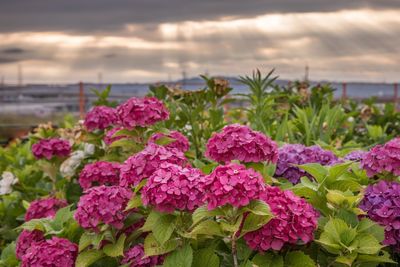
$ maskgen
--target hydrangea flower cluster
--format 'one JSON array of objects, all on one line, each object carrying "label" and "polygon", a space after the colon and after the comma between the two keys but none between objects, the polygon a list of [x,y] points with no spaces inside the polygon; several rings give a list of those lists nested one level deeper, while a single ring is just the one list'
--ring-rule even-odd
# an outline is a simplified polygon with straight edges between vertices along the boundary
[{"label": "hydrangea flower cluster", "polygon": [[208,204],[208,209],[210,210],[229,204],[235,207],[240,207],[245,206],[250,203],[250,201],[260,198],[266,187],[262,177],[260,174],[252,169],[246,169],[246,167],[242,165],[233,163],[226,165],[221,165],[214,169],[212,173],[206,176],[204,184],[205,200]]},{"label": "hydrangea flower cluster", "polygon": [[28,221],[32,219],[49,218],[53,218],[58,210],[58,209],[62,208],[68,205],[67,201],[66,200],[54,198],[55,197],[50,197],[48,198],[40,199],[32,201],[25,215],[25,221]]},{"label": "hydrangea flower cluster", "polygon": [[132,195],[132,191],[124,187],[114,186],[110,186],[108,187],[103,185],[88,189],[83,193],[85,193],[80,199],[78,203],[76,212],[74,216],[75,220],[80,224],[82,228],[91,229],[97,232],[99,224],[104,223],[119,229],[123,228],[123,223],[128,213],[125,209]]},{"label": "hydrangea flower cluster", "polygon": [[172,148],[185,152],[189,150],[189,142],[187,138],[181,133],[177,131],[170,131],[170,133],[169,134],[157,133],[153,134],[149,139],[149,143],[156,143],[156,141],[165,136],[171,138],[176,140],[164,146],[167,148]]},{"label": "hydrangea flower cluster", "polygon": [[116,111],[114,108],[105,106],[95,106],[88,112],[86,116],[84,121],[84,125],[88,131],[93,131],[98,129],[103,130],[109,127],[114,124],[116,124],[118,120],[117,119]]},{"label": "hydrangea flower cluster", "polygon": [[297,244],[301,239],[302,243],[307,243],[313,240],[313,232],[317,229],[319,213],[308,203],[303,199],[297,196],[290,190],[283,191],[279,187],[269,186],[266,189],[265,194],[262,195],[261,200],[265,201],[270,207],[271,211],[275,217],[262,227],[254,232],[247,233],[244,237],[249,247],[255,250],[264,251],[271,249],[278,251],[286,244]]},{"label": "hydrangea flower cluster", "polygon": [[360,208],[365,211],[370,219],[385,227],[385,240],[382,242],[386,245],[392,245],[398,250],[400,250],[400,183],[381,180],[376,184],[368,186],[364,193],[364,197],[360,204]]},{"label": "hydrangea flower cluster", "polygon": [[98,185],[119,185],[119,164],[117,163],[102,161],[97,162],[91,163],[86,165],[81,172],[79,178],[79,183],[83,189],[87,189],[93,186]]},{"label": "hydrangea flower cluster", "polygon": [[123,127],[116,127],[111,129],[107,131],[106,132],[104,138],[105,139],[103,139],[106,145],[110,145],[114,142],[128,137],[129,136],[122,135],[114,136],[115,133],[123,129]]},{"label": "hydrangea flower cluster", "polygon": [[134,246],[128,250],[124,253],[124,257],[121,262],[121,264],[129,264],[130,267],[153,267],[158,265],[162,265],[164,258],[163,256],[154,256],[146,257],[144,252],[144,248],[142,244],[139,244]]},{"label": "hydrangea flower cluster", "polygon": [[65,140],[57,138],[50,138],[48,139],[42,139],[38,142],[32,145],[32,152],[35,157],[35,158],[40,159],[45,158],[49,160],[53,158],[54,157],[64,157],[68,156],[71,152],[71,146],[67,140]]},{"label": "hydrangea flower cluster", "polygon": [[307,172],[293,165],[300,165],[310,163],[318,163],[322,165],[331,165],[335,164],[339,162],[339,160],[331,151],[325,150],[318,146],[313,146],[307,147],[301,144],[287,144],[278,149],[278,160],[275,175],[275,177],[283,177],[289,180],[291,183],[296,184],[299,182],[301,177],[306,176],[312,178]]},{"label": "hydrangea flower cluster", "polygon": [[400,176],[400,138],[395,138],[383,145],[378,145],[372,148],[365,156],[361,162],[361,167],[366,171],[368,176],[372,177],[378,174],[385,173],[391,173],[396,176]]},{"label": "hydrangea flower cluster", "polygon": [[177,165],[168,163],[162,163],[152,176],[151,176],[142,190],[142,200],[144,205],[151,205],[161,212],[171,212],[175,210],[188,211],[192,211],[202,205],[204,196],[202,188],[204,181],[204,176],[200,170],[192,168],[183,168]]},{"label": "hydrangea flower cluster", "polygon": [[232,124],[224,127],[220,133],[216,133],[207,141],[205,156],[210,159],[220,162],[228,163],[232,160],[238,160],[242,162],[267,162],[276,163],[278,157],[277,144],[272,140],[260,132],[254,131],[246,126],[236,124]]},{"label": "hydrangea flower cluster", "polygon": [[128,129],[136,128],[134,127],[138,126],[145,127],[150,126],[160,121],[167,120],[169,117],[169,113],[163,102],[154,97],[150,97],[140,98],[132,97],[117,107],[117,114],[121,125]]},{"label": "hydrangea flower cluster", "polygon": [[355,161],[360,161],[366,156],[367,152],[362,150],[356,150],[349,153],[343,158],[344,160]]},{"label": "hydrangea flower cluster", "polygon": [[44,240],[44,236],[42,231],[36,230],[33,231],[23,230],[18,237],[17,241],[16,242],[16,257],[20,260],[22,259],[23,255],[25,255],[28,249],[36,243]]},{"label": "hydrangea flower cluster", "polygon": [[135,186],[139,184],[142,180],[151,176],[159,167],[161,163],[165,162],[172,163],[178,165],[183,166],[187,165],[187,160],[182,152],[175,149],[168,149],[162,146],[151,143],[146,146],[144,150],[130,157],[121,165],[120,170],[120,186]]},{"label": "hydrangea flower cluster", "polygon": [[67,267],[74,267],[75,263],[78,253],[78,246],[75,244],[64,238],[53,237],[50,239],[35,243],[30,247],[22,257],[21,267],[54,267],[58,266]]}]

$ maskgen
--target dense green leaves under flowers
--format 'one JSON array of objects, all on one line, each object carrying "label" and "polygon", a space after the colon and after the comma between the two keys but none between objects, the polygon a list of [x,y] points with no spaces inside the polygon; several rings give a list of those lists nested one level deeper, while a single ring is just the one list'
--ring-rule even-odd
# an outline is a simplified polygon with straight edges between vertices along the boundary
[{"label": "dense green leaves under flowers", "polygon": [[[107,225],[100,225],[98,232],[84,230],[72,219],[77,202],[82,193],[77,180],[80,171],[85,164],[101,160],[122,162],[135,153],[142,150],[150,136],[156,132],[168,133],[168,129],[180,131],[190,139],[191,149],[186,153],[191,165],[208,174],[219,164],[204,158],[205,144],[213,133],[229,123],[247,123],[255,130],[263,131],[276,141],[309,145],[318,144],[340,156],[359,148],[367,149],[400,133],[399,116],[392,104],[385,104],[382,109],[371,100],[361,104],[349,101],[335,102],[333,98],[333,90],[329,85],[310,87],[305,83],[295,83],[286,87],[276,85],[273,71],[264,76],[257,70],[251,77],[241,77],[239,81],[249,87],[249,95],[230,95],[232,89],[225,80],[204,77],[205,87],[197,91],[188,91],[160,86],[150,88],[150,94],[164,101],[171,113],[169,120],[148,128],[122,129],[113,136],[128,136],[108,146],[103,143],[104,131],[85,132],[72,122],[67,119],[59,130],[43,126],[25,142],[18,141],[0,149],[0,176],[3,171],[11,171],[19,180],[11,193],[0,196],[0,266],[13,267],[19,264],[15,254],[15,239],[21,229],[44,231],[45,237],[56,236],[66,238],[79,245],[79,253],[76,263],[77,267],[118,267],[123,254],[132,245],[143,244],[146,256],[165,255],[164,266],[198,267],[202,266],[223,267],[234,266],[234,253],[240,266],[247,267],[281,266],[285,267],[306,266],[391,266],[395,254],[387,247],[382,246],[384,229],[365,217],[363,211],[358,208],[364,188],[373,182],[360,167],[358,163],[346,162],[332,166],[309,164],[298,166],[309,173],[311,177],[302,177],[299,185],[292,185],[283,179],[274,179],[275,164],[249,163],[245,167],[254,169],[262,175],[266,183],[292,190],[313,205],[321,214],[314,242],[307,245],[296,245],[285,247],[280,251],[255,252],[248,247],[242,238],[244,234],[259,229],[274,217],[268,205],[262,201],[253,201],[247,206],[240,208],[225,206],[210,211],[203,205],[192,213],[176,211],[168,214],[143,206],[139,191],[146,184],[146,179],[133,189],[134,193],[125,210],[136,210],[126,219],[123,231],[135,223],[146,220],[142,227],[126,234]],[[62,175],[59,169],[61,162],[56,160],[48,161],[34,159],[31,153],[31,145],[39,139],[60,136],[74,140],[73,151],[83,151],[86,143],[96,145],[93,153],[81,160],[70,175]],[[31,201],[49,195],[66,198],[71,205],[59,210],[54,218],[34,219],[23,224],[23,216]],[[114,106],[118,103],[108,101],[111,87],[107,87],[104,91],[95,91],[98,98],[94,105]],[[164,137],[156,141],[160,145],[167,145],[175,140]]]}]

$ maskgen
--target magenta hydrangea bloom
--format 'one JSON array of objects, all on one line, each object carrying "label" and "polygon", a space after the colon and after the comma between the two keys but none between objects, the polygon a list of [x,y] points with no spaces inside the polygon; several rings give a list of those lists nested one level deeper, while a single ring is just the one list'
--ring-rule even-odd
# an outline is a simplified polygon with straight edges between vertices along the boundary
[{"label": "magenta hydrangea bloom", "polygon": [[128,214],[125,210],[127,204],[132,196],[132,191],[126,188],[118,186],[109,186],[109,187],[102,185],[85,190],[84,195],[80,197],[74,217],[76,221],[80,224],[82,228],[98,231],[98,227],[101,223],[108,224],[120,230],[123,226],[123,222]]},{"label": "magenta hydrangea bloom", "polygon": [[150,126],[160,121],[167,120],[169,117],[169,113],[163,102],[154,97],[150,97],[140,98],[132,97],[117,107],[117,114],[119,118],[121,125],[128,129],[136,128],[134,127],[138,126],[145,127]]},{"label": "magenta hydrangea bloom", "polygon": [[83,189],[87,189],[93,186],[98,185],[119,185],[119,164],[117,163],[102,161],[97,162],[91,163],[86,165],[81,172],[79,178],[79,183]]},{"label": "magenta hydrangea bloom", "polygon": [[123,127],[116,127],[109,130],[105,133],[104,139],[103,139],[106,145],[110,145],[114,142],[128,137],[129,136],[122,135],[114,136],[115,133],[123,129]]},{"label": "magenta hydrangea bloom", "polygon": [[319,213],[308,203],[303,199],[297,196],[292,192],[288,190],[284,191],[277,187],[273,186],[268,186],[261,199],[269,205],[274,217],[266,225],[255,231],[246,234],[244,238],[249,247],[253,249],[253,250],[264,251],[271,249],[278,251],[286,244],[296,244],[300,243],[304,244],[312,241],[314,237],[313,234],[318,226]]},{"label": "magenta hydrangea bloom", "polygon": [[106,106],[95,106],[87,113],[84,121],[84,125],[88,131],[93,131],[98,129],[103,130],[117,123],[118,121],[115,108],[110,107]]},{"label": "magenta hydrangea bloom", "polygon": [[361,162],[361,167],[366,171],[368,176],[372,177],[378,174],[390,173],[396,176],[400,176],[400,138],[395,138],[383,145],[378,145],[372,148],[365,156]]},{"label": "magenta hydrangea bloom", "polygon": [[233,160],[238,160],[242,162],[267,162],[276,163],[278,157],[277,144],[272,140],[260,132],[254,131],[246,126],[236,124],[232,124],[224,127],[220,133],[216,133],[207,141],[205,156],[210,159],[220,162],[227,163]]},{"label": "magenta hydrangea bloom", "polygon": [[278,149],[278,160],[275,175],[275,177],[282,177],[288,179],[291,183],[296,184],[299,182],[301,177],[306,176],[312,178],[307,172],[293,165],[300,165],[310,163],[318,163],[322,165],[332,165],[336,164],[340,162],[339,160],[331,151],[325,150],[318,146],[313,146],[307,147],[303,145],[299,144],[287,144]]},{"label": "magenta hydrangea bloom", "polygon": [[215,168],[213,172],[205,177],[204,192],[205,190],[205,200],[208,204],[208,209],[210,210],[229,204],[235,207],[240,207],[245,206],[253,200],[258,199],[265,190],[266,186],[261,175],[252,169],[246,169],[246,167],[242,165],[232,163],[227,165],[221,165]]},{"label": "magenta hydrangea bloom", "polygon": [[161,163],[166,162],[171,163],[182,166],[186,166],[188,164],[183,152],[179,151],[175,149],[168,149],[162,146],[151,143],[146,146],[144,150],[130,157],[121,165],[120,170],[120,186],[135,186],[139,184],[142,180],[151,176],[159,167]]},{"label": "magenta hydrangea bloom", "polygon": [[162,163],[154,173],[148,180],[142,191],[142,200],[144,205],[151,205],[161,212],[172,212],[175,210],[188,211],[192,211],[202,205],[204,196],[202,188],[204,181],[204,176],[200,170],[193,168],[184,168],[174,164],[166,163]]},{"label": "magenta hydrangea bloom", "polygon": [[384,244],[393,246],[398,252],[400,249],[400,183],[381,180],[376,184],[368,186],[364,193],[364,197],[360,204],[360,208],[365,211],[370,219],[385,227],[385,237]]},{"label": "magenta hydrangea bloom", "polygon": [[169,134],[157,133],[153,134],[149,139],[149,143],[156,143],[156,141],[165,136],[171,138],[176,140],[164,146],[167,148],[172,148],[185,152],[189,150],[189,140],[181,133],[177,131],[170,131],[170,133]]},{"label": "magenta hydrangea bloom", "polygon": [[16,242],[16,257],[20,260],[21,260],[23,255],[25,255],[27,251],[32,245],[36,243],[44,240],[44,236],[42,231],[36,230],[33,231],[23,230],[18,237],[17,241]]},{"label": "magenta hydrangea bloom", "polygon": [[21,267],[74,267],[75,263],[78,253],[78,246],[75,244],[64,238],[53,237],[50,239],[46,240],[32,244],[32,245],[26,252],[22,257]]},{"label": "magenta hydrangea bloom", "polygon": [[345,154],[344,160],[355,161],[360,161],[366,156],[367,152],[362,150],[356,150],[351,152],[346,155]]},{"label": "magenta hydrangea bloom", "polygon": [[67,140],[63,140],[58,138],[51,138],[49,139],[42,139],[38,142],[32,145],[32,152],[35,157],[35,158],[40,159],[45,158],[49,160],[53,158],[54,157],[64,157],[68,156],[71,152],[71,146]]},{"label": "magenta hydrangea bloom", "polygon": [[62,199],[58,199],[53,197],[49,197],[49,198],[40,199],[32,201],[25,215],[25,221],[28,221],[32,219],[49,218],[53,218],[58,210],[59,209],[64,207],[68,205],[67,201]]},{"label": "magenta hydrangea bloom", "polygon": [[160,255],[147,257],[144,252],[144,248],[142,244],[137,244],[125,252],[121,264],[129,264],[129,267],[152,267],[163,264],[164,256],[158,256]]}]

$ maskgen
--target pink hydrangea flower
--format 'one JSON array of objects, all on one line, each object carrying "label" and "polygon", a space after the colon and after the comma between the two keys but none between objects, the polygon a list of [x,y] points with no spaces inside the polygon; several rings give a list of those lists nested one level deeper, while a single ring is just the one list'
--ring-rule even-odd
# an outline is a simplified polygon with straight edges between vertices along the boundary
[{"label": "pink hydrangea flower", "polygon": [[259,199],[261,195],[265,190],[266,186],[261,175],[252,169],[246,169],[246,167],[242,165],[231,163],[232,164],[218,166],[211,174],[205,177],[205,183],[204,187],[205,195],[205,199],[208,204],[208,209],[210,210],[229,204],[235,207],[240,207],[245,206],[250,203],[251,200]]},{"label": "pink hydrangea flower", "polygon": [[97,162],[91,163],[86,165],[81,172],[79,178],[79,183],[83,189],[87,189],[93,186],[98,185],[119,185],[119,164],[117,163],[102,161]]},{"label": "pink hydrangea flower", "polygon": [[95,106],[87,113],[84,121],[84,125],[88,131],[93,131],[97,129],[103,130],[117,123],[118,121],[115,109],[107,106]]},{"label": "pink hydrangea flower", "polygon": [[295,195],[291,191],[287,190],[284,191],[277,187],[272,186],[268,186],[264,194],[262,195],[261,200],[265,201],[270,207],[271,211],[275,217],[269,221],[266,225],[255,231],[246,234],[244,237],[249,247],[253,249],[253,250],[264,251],[271,249],[278,251],[286,244],[308,243],[314,239],[313,233],[317,229],[319,213],[308,203],[303,199]]},{"label": "pink hydrangea flower", "polygon": [[76,221],[80,224],[82,228],[89,229],[96,231],[98,230],[98,226],[102,223],[107,224],[119,229],[123,228],[123,223],[128,213],[125,209],[132,195],[132,191],[126,188],[115,186],[110,186],[108,187],[103,185],[88,189],[84,192],[85,194],[80,197],[74,217]]},{"label": "pink hydrangea flower", "polygon": [[34,244],[36,243],[44,240],[44,236],[42,231],[36,230],[33,231],[23,230],[18,237],[18,238],[16,242],[16,257],[20,260],[21,260],[23,255],[25,255],[27,250]]},{"label": "pink hydrangea flower", "polygon": [[368,176],[372,177],[378,174],[390,173],[396,176],[400,176],[400,138],[395,138],[383,145],[378,145],[372,148],[364,157],[361,161],[361,167],[366,171]]},{"label": "pink hydrangea flower", "polygon": [[25,221],[28,221],[32,219],[49,218],[53,218],[58,210],[59,209],[64,207],[68,205],[67,201],[66,200],[54,198],[55,197],[50,197],[48,198],[40,199],[32,201],[25,215]]},{"label": "pink hydrangea flower", "polygon": [[188,211],[192,211],[202,205],[204,196],[202,188],[204,181],[204,177],[200,170],[192,168],[184,168],[174,164],[166,163],[162,163],[159,167],[149,179],[142,190],[142,200],[144,205],[151,205],[161,212],[172,212],[175,210]]},{"label": "pink hydrangea flower", "polygon": [[136,128],[134,127],[138,126],[145,127],[150,126],[160,121],[167,120],[169,117],[169,113],[166,107],[161,101],[154,97],[150,97],[140,98],[132,97],[117,107],[117,114],[119,118],[121,125],[128,129]]},{"label": "pink hydrangea flower", "polygon": [[245,125],[233,124],[224,127],[220,133],[215,133],[208,141],[205,154],[207,158],[209,158],[218,162],[222,162],[226,163],[232,160],[238,160],[242,162],[267,162],[276,163],[278,156],[278,148],[275,142],[260,132],[254,131]]},{"label": "pink hydrangea flower", "polygon": [[132,247],[124,253],[124,257],[121,262],[121,264],[129,264],[129,267],[152,267],[163,264],[164,257],[162,256],[153,256],[147,257],[144,252],[144,248],[142,244],[139,244]]},{"label": "pink hydrangea flower", "polygon": [[167,148],[174,148],[183,152],[185,152],[189,150],[189,142],[187,138],[184,135],[177,131],[170,131],[170,133],[169,134],[157,133],[153,134],[149,139],[149,143],[156,143],[156,141],[165,136],[171,138],[176,140],[164,146]]},{"label": "pink hydrangea flower", "polygon": [[169,149],[152,143],[147,145],[145,149],[138,153],[130,157],[121,165],[120,170],[120,186],[135,186],[139,184],[142,180],[147,178],[151,176],[159,167],[161,163],[166,162],[176,164],[182,166],[187,165],[187,160],[182,152],[175,149]]},{"label": "pink hydrangea flower", "polygon": [[75,244],[64,238],[53,237],[50,239],[46,240],[32,244],[32,245],[26,252],[22,257],[21,267],[74,267],[75,263],[78,253],[78,246]]},{"label": "pink hydrangea flower", "polygon": [[115,133],[123,129],[123,127],[116,127],[109,130],[105,133],[104,139],[103,139],[106,145],[110,145],[114,142],[128,137],[129,136],[122,135],[114,136]]},{"label": "pink hydrangea flower", "polygon": [[32,145],[32,152],[35,157],[35,158],[40,159],[45,158],[49,160],[53,158],[54,157],[64,157],[68,156],[71,152],[71,146],[67,140],[63,140],[58,138],[51,138],[49,139],[42,139],[38,142]]}]

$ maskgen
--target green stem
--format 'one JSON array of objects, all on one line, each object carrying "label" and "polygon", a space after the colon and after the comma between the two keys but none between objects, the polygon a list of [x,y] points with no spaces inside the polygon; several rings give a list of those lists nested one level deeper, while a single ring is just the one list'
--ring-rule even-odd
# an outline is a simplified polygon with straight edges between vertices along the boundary
[{"label": "green stem", "polygon": [[231,248],[233,259],[234,267],[238,267],[239,266],[238,263],[237,254],[236,237],[236,233],[233,233],[231,239]]}]

